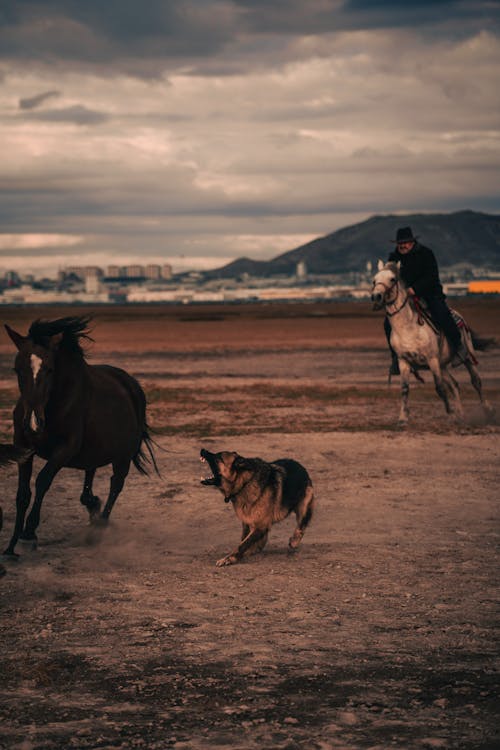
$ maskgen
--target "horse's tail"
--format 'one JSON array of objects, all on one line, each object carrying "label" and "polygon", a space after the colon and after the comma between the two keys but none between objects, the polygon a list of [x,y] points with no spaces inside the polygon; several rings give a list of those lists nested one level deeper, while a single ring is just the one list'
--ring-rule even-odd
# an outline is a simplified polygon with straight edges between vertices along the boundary
[{"label": "horse's tail", "polygon": [[497,346],[497,342],[495,338],[492,337],[490,338],[481,337],[475,333],[471,328],[470,333],[473,346],[476,351],[487,351]]},{"label": "horse's tail", "polygon": [[0,466],[4,466],[10,463],[26,460],[32,453],[31,451],[17,447],[11,444],[0,444]]},{"label": "horse's tail", "polygon": [[[158,476],[161,476],[156,461],[153,449],[153,446],[156,445],[150,434],[150,429],[146,422],[145,422],[138,451],[132,459],[133,464],[140,473],[144,475],[149,475],[149,466],[151,463],[155,471]],[[146,447],[148,453],[144,450],[144,446]]]}]

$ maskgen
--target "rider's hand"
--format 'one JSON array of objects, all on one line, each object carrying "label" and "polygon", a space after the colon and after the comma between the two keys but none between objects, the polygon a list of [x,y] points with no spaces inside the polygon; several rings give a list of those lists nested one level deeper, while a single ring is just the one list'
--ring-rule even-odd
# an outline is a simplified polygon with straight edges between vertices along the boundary
[{"label": "rider's hand", "polygon": [[411,287],[410,286],[407,290],[410,295],[415,296],[415,292],[413,288]]}]

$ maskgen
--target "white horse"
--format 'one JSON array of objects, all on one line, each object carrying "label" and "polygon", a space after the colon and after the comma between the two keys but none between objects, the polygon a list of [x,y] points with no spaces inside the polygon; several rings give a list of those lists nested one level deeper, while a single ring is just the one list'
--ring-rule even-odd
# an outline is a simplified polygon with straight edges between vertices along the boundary
[{"label": "white horse", "polygon": [[[384,309],[391,322],[391,329],[390,343],[398,357],[401,380],[401,404],[399,424],[407,424],[409,413],[408,405],[410,372],[428,368],[432,373],[437,393],[444,403],[447,413],[454,412],[460,419],[464,416],[460,398],[458,383],[447,369],[453,358],[449,343],[443,333],[436,330],[426,316],[416,307],[399,274],[400,264],[393,262],[384,263],[379,259],[377,272],[374,277],[371,297],[374,310]],[[481,380],[476,366],[475,349],[484,350],[488,348],[494,343],[492,339],[480,339],[464,324],[460,328],[463,343],[468,354],[463,364],[468,370],[472,383],[478,394],[482,405],[487,415],[491,416],[494,411],[483,396]]]}]

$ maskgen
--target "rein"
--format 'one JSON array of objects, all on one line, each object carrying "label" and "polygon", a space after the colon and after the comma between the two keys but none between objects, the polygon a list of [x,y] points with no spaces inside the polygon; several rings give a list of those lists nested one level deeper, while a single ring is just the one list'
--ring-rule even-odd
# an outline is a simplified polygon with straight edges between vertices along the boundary
[{"label": "rein", "polygon": [[399,313],[406,305],[408,303],[409,299],[409,295],[408,294],[400,307],[391,312],[387,309],[387,305],[390,305],[395,303],[393,302],[386,302],[385,304],[386,310],[386,314],[388,317],[392,317]]},{"label": "rein", "polygon": [[[437,336],[440,332],[436,325],[428,313],[421,305],[418,297],[412,295],[412,303],[417,316],[417,322],[420,327],[427,323]],[[388,312],[387,305],[395,304],[392,302],[384,302],[386,315],[390,318],[394,316],[403,309],[410,299],[410,295],[408,294],[400,307],[391,312]],[[385,287],[388,292],[391,287]],[[400,282],[396,282],[398,286]]]},{"label": "rein", "polygon": [[427,323],[438,336],[439,334],[439,329],[434,322],[429,314],[426,309],[421,306],[419,298],[414,297],[413,301],[418,318],[418,324],[422,326]]},{"label": "rein", "polygon": [[401,306],[390,313],[388,309],[387,310],[388,305],[394,305],[397,298],[399,287],[399,279],[396,283],[391,286],[388,286],[382,282],[377,282],[384,287],[386,295],[395,286],[397,290],[396,295],[394,301],[387,301],[384,294],[384,304],[386,315],[389,317],[393,317],[398,313],[405,307],[409,300],[409,295],[407,294]]}]

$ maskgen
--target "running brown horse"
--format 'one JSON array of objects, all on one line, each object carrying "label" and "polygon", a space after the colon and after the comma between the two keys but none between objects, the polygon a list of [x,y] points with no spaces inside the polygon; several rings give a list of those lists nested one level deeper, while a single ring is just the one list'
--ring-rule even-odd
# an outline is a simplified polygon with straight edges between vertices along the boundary
[{"label": "running brown horse", "polygon": [[[18,350],[15,361],[20,397],[14,410],[14,446],[28,453],[26,460],[19,462],[15,528],[5,554],[14,555],[18,538],[36,545],[36,530],[39,524],[42,501],[57,473],[65,466],[85,471],[83,490],[80,499],[92,519],[106,522],[122,489],[132,461],[139,472],[147,474],[147,464],[151,462],[158,473],[146,418],[146,399],[140,384],[125,371],[109,365],[89,365],[86,361],[81,339],[90,339],[88,327],[90,317],[64,317],[51,321],[36,320],[32,324],[26,337],[6,325],[7,332]],[[113,470],[107,502],[100,514],[101,503],[91,490],[97,468],[110,464]],[[31,499],[31,481],[34,454],[47,461],[37,476],[33,504],[25,522],[25,518]],[[149,456],[143,451],[146,446]]]}]

